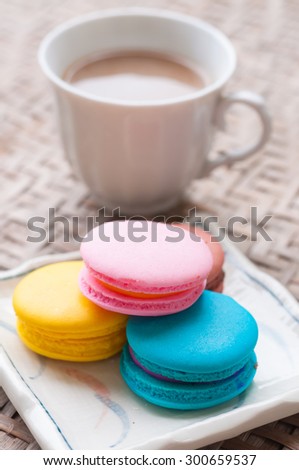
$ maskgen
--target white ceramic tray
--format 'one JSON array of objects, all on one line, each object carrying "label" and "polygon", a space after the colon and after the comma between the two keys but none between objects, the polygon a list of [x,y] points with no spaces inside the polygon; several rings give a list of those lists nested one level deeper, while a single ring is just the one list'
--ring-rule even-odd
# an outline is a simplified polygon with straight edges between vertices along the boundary
[{"label": "white ceramic tray", "polygon": [[119,356],[105,361],[84,364],[61,362],[42,358],[26,349],[16,335],[14,314],[11,303],[12,292],[19,279],[28,271],[45,264],[61,260],[78,258],[78,253],[33,259],[16,270],[0,274],[0,360],[0,383],[43,449],[194,449],[216,441],[229,438],[248,430],[299,411],[299,310],[297,302],[279,283],[256,268],[232,246],[226,243],[226,271],[225,292],[235,298],[252,313],[258,322],[260,335],[256,350],[259,363],[257,374],[253,385],[239,397],[225,404],[208,410],[185,412],[172,411],[153,406],[138,398],[124,384],[118,370]]}]

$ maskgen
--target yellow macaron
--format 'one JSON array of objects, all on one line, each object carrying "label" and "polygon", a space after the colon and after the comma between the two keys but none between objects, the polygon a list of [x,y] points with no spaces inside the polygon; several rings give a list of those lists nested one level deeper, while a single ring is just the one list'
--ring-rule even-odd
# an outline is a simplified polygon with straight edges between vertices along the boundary
[{"label": "yellow macaron", "polygon": [[17,331],[24,344],[35,352],[47,357],[64,360],[85,362],[108,358],[121,350],[126,340],[125,330],[127,321],[127,316],[106,310],[96,305],[81,294],[78,285],[78,277],[83,265],[82,261],[71,261],[52,264],[35,270],[22,279],[15,289],[13,297],[13,304],[17,317]]}]

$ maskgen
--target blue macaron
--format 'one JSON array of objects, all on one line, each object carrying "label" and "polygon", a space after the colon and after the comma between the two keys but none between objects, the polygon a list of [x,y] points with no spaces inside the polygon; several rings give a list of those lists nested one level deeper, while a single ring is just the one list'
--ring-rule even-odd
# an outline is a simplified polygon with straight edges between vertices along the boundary
[{"label": "blue macaron", "polygon": [[128,345],[124,348],[121,360],[121,372],[124,379],[133,392],[150,402],[163,407],[178,409],[200,409],[220,404],[237,396],[251,384],[257,368],[257,363],[254,351],[258,336],[257,324],[250,313],[230,297],[210,291],[205,291],[198,301],[185,311],[170,316],[141,318],[130,317],[127,327]]}]

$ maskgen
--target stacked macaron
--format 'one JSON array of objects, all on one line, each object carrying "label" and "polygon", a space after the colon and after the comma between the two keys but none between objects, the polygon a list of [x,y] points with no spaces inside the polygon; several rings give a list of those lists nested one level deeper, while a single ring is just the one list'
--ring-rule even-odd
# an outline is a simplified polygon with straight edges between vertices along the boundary
[{"label": "stacked macaron", "polygon": [[[128,344],[124,348],[121,360],[121,373],[126,383],[134,393],[154,404],[169,408],[186,409],[198,409],[220,404],[238,395],[250,385],[256,372],[256,358],[254,350],[257,340],[257,325],[251,314],[232,299],[217,292],[222,292],[224,275],[223,269],[224,253],[219,243],[213,240],[211,235],[198,228],[193,228],[186,224],[176,224],[170,226],[149,221],[143,231],[136,221],[107,224],[95,230],[80,247],[85,266],[80,275],[80,289],[87,298],[104,308],[130,315],[127,327]],[[134,238],[134,223],[141,233]]]},{"label": "stacked macaron", "polygon": [[224,274],[223,270],[224,254],[220,245],[207,233],[198,228],[193,228],[186,224],[169,225],[155,222],[131,220],[108,222],[88,233],[81,245],[82,262],[57,263],[37,270],[25,277],[16,288],[14,296],[14,306],[18,319],[18,333],[25,344],[34,351],[50,358],[79,361],[90,361],[108,358],[123,349],[121,360],[121,373],[126,383],[134,393],[154,404],[174,409],[198,409],[220,404],[238,395],[248,387],[252,381],[256,370],[256,359],[254,351],[258,336],[257,325],[251,314],[232,299],[222,294]]}]

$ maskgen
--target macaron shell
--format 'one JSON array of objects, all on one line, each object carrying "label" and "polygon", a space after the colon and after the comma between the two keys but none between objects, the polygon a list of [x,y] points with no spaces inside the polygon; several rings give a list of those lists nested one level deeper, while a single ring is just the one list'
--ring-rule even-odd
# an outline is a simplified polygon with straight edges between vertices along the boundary
[{"label": "macaron shell", "polygon": [[127,327],[127,336],[129,344],[133,350],[140,358],[163,368],[190,373],[219,373],[234,366],[251,353],[256,345],[258,334],[257,324],[249,312],[231,298],[225,295],[205,290],[202,295],[193,305],[183,312],[165,317],[153,318],[149,317],[143,319],[136,317],[130,317]]},{"label": "macaron shell", "polygon": [[[97,227],[89,233],[81,245],[82,258],[93,274],[106,283],[131,292],[156,293],[176,292],[194,287],[206,279],[212,267],[212,255],[204,242],[199,240],[195,241],[189,236],[183,236],[178,239],[178,234],[172,226],[157,222],[131,221],[109,222]],[[139,233],[134,233],[135,228],[144,229]]]},{"label": "macaron shell", "polygon": [[224,289],[224,282],[220,282],[217,286],[210,289],[211,290],[214,292],[219,293],[223,293]]},{"label": "macaron shell", "polygon": [[210,279],[206,287],[209,290],[213,290],[211,291],[222,293],[224,288],[224,280],[225,274],[223,270],[221,270],[218,276],[217,275],[214,279]]},{"label": "macaron shell", "polygon": [[199,383],[176,383],[157,379],[151,376],[146,373],[134,363],[129,354],[127,346],[122,353],[120,369],[123,378],[131,390],[140,397],[156,405],[168,408],[184,410],[201,409],[221,404],[237,396],[245,390],[251,384],[256,372],[256,358],[254,352],[244,367],[236,374],[225,379],[213,382]]},{"label": "macaron shell", "polygon": [[212,284],[219,275],[221,273],[224,262],[224,251],[220,243],[216,241],[212,235],[208,232],[203,230],[197,226],[192,225],[184,223],[175,223],[175,225],[181,227],[185,230],[193,232],[198,237],[202,239],[207,245],[211,252],[213,259],[213,265],[208,276],[207,285],[207,289],[216,290],[219,292],[222,292],[221,287],[221,283],[215,287],[211,287]]},{"label": "macaron shell", "polygon": [[45,266],[34,271],[22,279],[15,289],[13,297],[13,306],[18,317],[25,322],[48,331],[66,331],[68,336],[81,338],[93,336],[98,333],[104,334],[116,331],[126,324],[126,319],[118,313],[106,311],[100,308],[83,296],[79,289],[78,282],[78,277],[83,265],[82,260],[62,263],[57,263]]},{"label": "macaron shell", "polygon": [[200,284],[195,288],[182,292],[159,298],[152,298],[150,299],[133,297],[124,295],[106,288],[101,284],[91,275],[87,268],[83,268],[80,273],[79,280],[79,285],[83,295],[91,301],[105,309],[119,312],[126,315],[151,316],[169,315],[186,309],[196,301],[203,291],[205,286],[205,281]]},{"label": "macaron shell", "polygon": [[230,376],[231,376],[239,370],[243,368],[248,361],[253,352],[251,352],[242,358],[239,362],[232,364],[232,366],[227,368],[220,371],[203,372],[199,370],[199,371],[191,373],[185,372],[186,371],[175,370],[163,367],[152,362],[148,362],[139,356],[129,347],[130,354],[132,358],[136,365],[142,368],[149,374],[164,380],[168,380],[182,382],[206,382],[218,380],[221,380]]}]

